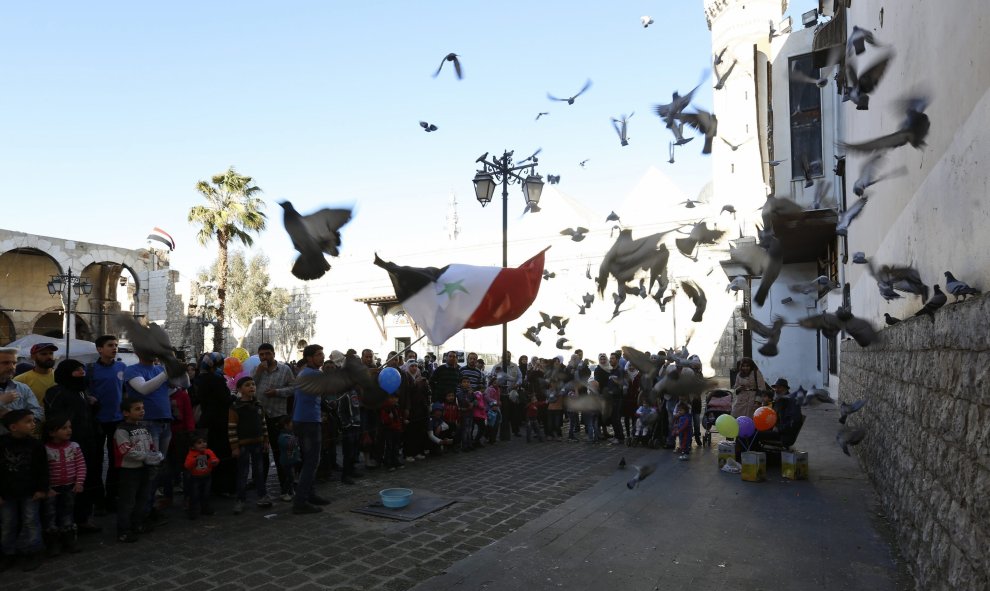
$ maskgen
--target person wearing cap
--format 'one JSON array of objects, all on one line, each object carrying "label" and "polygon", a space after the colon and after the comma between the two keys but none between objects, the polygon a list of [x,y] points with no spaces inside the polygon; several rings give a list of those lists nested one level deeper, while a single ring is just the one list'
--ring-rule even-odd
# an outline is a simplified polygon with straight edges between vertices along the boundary
[{"label": "person wearing cap", "polygon": [[[288,483],[293,480],[285,473],[286,469],[282,467],[278,445],[278,439],[283,418],[287,415],[287,401],[294,391],[293,383],[295,376],[290,367],[275,360],[275,351],[272,344],[264,343],[257,348],[257,354],[260,362],[253,374],[259,401],[266,413],[266,428],[271,449],[280,483]],[[292,490],[284,489],[279,492],[282,500],[287,502],[292,500]],[[266,482],[270,467],[270,462],[264,462],[264,475]]]},{"label": "person wearing cap", "polygon": [[[14,380],[16,361],[19,349],[15,347],[0,348],[0,418],[13,410],[27,409],[31,411],[37,421],[43,421],[45,412],[31,388],[25,384]],[[0,424],[0,436],[8,430]]]},{"label": "person wearing cap", "polygon": [[18,375],[14,376],[14,380],[30,387],[39,403],[43,405],[46,392],[55,385],[55,378],[53,369],[55,365],[54,353],[59,348],[52,342],[42,342],[32,346],[30,350],[31,359],[34,364],[34,368]]},{"label": "person wearing cap", "polygon": [[772,407],[777,415],[777,422],[766,437],[778,437],[785,446],[791,446],[796,439],[802,416],[800,409],[796,402],[789,394],[789,382],[783,378],[779,378],[771,387],[774,393]]}]

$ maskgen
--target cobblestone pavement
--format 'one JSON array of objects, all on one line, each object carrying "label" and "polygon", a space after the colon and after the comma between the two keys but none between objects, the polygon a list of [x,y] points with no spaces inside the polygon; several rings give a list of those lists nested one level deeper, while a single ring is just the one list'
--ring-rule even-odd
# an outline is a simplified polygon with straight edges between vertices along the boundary
[{"label": "cobblestone pavement", "polygon": [[[622,455],[630,462],[649,450],[597,444],[554,442],[526,444],[520,437],[481,450],[418,461],[394,472],[371,471],[353,487],[333,481],[318,484],[317,492],[333,501],[323,514],[292,516],[289,503],[278,502],[269,510],[254,509],[252,496],[243,515],[231,515],[232,501],[214,502],[217,515],[189,522],[180,511],[172,509],[170,523],[132,545],[114,541],[112,516],[100,519],[105,532],[80,538],[83,552],[46,560],[41,569],[27,574],[15,568],[2,575],[4,589],[21,591],[73,589],[88,590],[128,589],[255,590],[320,589],[401,591],[444,572],[451,565],[489,545],[611,475]],[[358,514],[349,511],[377,500],[380,488],[409,487],[418,493],[457,499],[453,505],[409,523]]]}]

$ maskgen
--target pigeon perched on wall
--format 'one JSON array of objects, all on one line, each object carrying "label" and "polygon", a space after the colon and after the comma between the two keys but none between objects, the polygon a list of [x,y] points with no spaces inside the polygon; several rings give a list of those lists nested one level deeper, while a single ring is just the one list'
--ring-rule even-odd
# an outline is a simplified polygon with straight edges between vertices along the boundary
[{"label": "pigeon perched on wall", "polygon": [[636,473],[634,477],[627,482],[626,486],[631,490],[635,488],[639,483],[653,473],[656,469],[656,464],[648,464],[646,465],[634,465],[632,466]]},{"label": "pigeon perched on wall", "polygon": [[551,100],[555,101],[566,102],[570,105],[573,105],[576,98],[580,96],[590,88],[592,84],[592,80],[588,79],[585,84],[579,92],[572,96],[568,98],[558,98],[547,92],[547,97]]},{"label": "pigeon perched on wall", "polygon": [[888,313],[884,312],[885,321],[888,326],[892,326],[897,324],[901,322],[901,319],[892,316]]},{"label": "pigeon perched on wall", "polygon": [[289,201],[284,201],[279,204],[284,209],[283,225],[299,255],[294,264],[291,271],[294,276],[303,280],[313,280],[322,277],[331,267],[324,257],[324,253],[334,257],[338,256],[341,243],[340,228],[351,220],[351,209],[323,209],[305,216],[298,213]]},{"label": "pigeon perched on wall", "polygon": [[937,284],[933,286],[935,292],[930,299],[927,300],[924,305],[919,311],[915,313],[915,316],[922,316],[927,315],[933,323],[934,321],[934,312],[946,304],[947,300],[947,296],[942,291]]},{"label": "pigeon perched on wall", "polygon": [[860,410],[867,403],[867,399],[861,399],[850,404],[844,403],[840,403],[840,414],[839,421],[841,424],[845,424],[848,416]]},{"label": "pigeon perched on wall", "polygon": [[458,79],[463,79],[463,74],[461,64],[459,60],[460,56],[454,53],[448,53],[442,60],[437,70],[433,76],[435,78],[439,75],[446,61],[447,62],[452,62]]},{"label": "pigeon perched on wall", "polygon": [[125,333],[130,341],[134,351],[140,358],[149,359],[158,359],[164,367],[170,379],[179,378],[186,375],[185,364],[176,358],[174,349],[167,334],[162,327],[154,323],[144,326],[128,312],[121,311],[114,314],[113,318],[115,324],[121,332]]},{"label": "pigeon perched on wall", "polygon": [[964,300],[970,295],[976,295],[980,294],[980,291],[963,282],[956,279],[951,272],[945,270],[944,274],[946,279],[946,290],[954,296],[954,303],[959,301],[960,297]]},{"label": "pigeon perched on wall", "polygon": [[864,252],[858,251],[853,254],[852,263],[857,264],[868,264],[868,260]]}]

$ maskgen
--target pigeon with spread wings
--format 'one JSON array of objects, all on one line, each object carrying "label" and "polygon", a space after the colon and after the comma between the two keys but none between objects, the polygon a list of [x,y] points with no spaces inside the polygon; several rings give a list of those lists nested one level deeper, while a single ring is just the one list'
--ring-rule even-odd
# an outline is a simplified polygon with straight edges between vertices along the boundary
[{"label": "pigeon with spread wings", "polygon": [[169,378],[178,378],[186,374],[185,364],[176,358],[174,349],[167,334],[162,327],[154,323],[145,326],[138,321],[128,312],[117,312],[114,317],[116,326],[126,334],[139,358],[148,359],[157,358],[165,368]]},{"label": "pigeon with spread wings", "polygon": [[279,202],[284,210],[284,226],[292,241],[294,248],[300,253],[292,268],[292,274],[299,279],[312,280],[322,277],[331,267],[324,257],[324,252],[334,257],[339,256],[339,247],[341,243],[340,229],[351,219],[351,209],[322,209],[310,215],[300,215],[289,201]]}]

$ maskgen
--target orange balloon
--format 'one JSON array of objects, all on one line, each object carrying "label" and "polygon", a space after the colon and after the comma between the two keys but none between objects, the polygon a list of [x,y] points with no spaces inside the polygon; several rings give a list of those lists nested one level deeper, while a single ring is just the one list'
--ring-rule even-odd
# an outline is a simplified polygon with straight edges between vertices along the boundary
[{"label": "orange balloon", "polygon": [[241,361],[234,357],[227,357],[224,361],[224,373],[226,376],[233,377],[242,371],[242,365]]},{"label": "orange balloon", "polygon": [[754,423],[758,431],[767,431],[773,428],[777,422],[777,414],[771,407],[763,406],[756,410],[753,416]]}]

